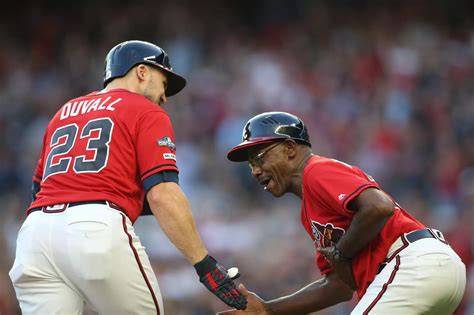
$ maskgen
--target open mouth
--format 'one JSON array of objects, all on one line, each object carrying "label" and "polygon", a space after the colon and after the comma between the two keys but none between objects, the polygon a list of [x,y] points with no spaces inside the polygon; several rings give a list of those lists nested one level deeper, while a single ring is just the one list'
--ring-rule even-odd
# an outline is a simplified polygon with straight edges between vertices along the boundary
[{"label": "open mouth", "polygon": [[264,190],[267,190],[269,182],[270,182],[271,178],[265,178],[265,179],[260,182],[260,183],[264,188]]}]

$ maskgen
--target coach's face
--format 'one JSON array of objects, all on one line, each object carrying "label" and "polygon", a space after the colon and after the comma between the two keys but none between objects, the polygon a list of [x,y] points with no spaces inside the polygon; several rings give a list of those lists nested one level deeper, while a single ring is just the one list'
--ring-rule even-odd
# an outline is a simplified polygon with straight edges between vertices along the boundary
[{"label": "coach's face", "polygon": [[249,156],[248,160],[252,175],[254,176],[263,187],[263,189],[271,193],[276,197],[279,197],[288,192],[291,175],[290,164],[288,163],[287,148],[287,141],[279,141],[264,145],[254,147],[249,149]]}]

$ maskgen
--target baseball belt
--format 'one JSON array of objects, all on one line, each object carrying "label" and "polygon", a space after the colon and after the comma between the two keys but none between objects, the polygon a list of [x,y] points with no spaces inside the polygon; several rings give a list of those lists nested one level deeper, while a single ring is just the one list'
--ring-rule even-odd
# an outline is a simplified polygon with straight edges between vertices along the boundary
[{"label": "baseball belt", "polygon": [[426,238],[434,238],[438,239],[438,237],[434,235],[434,233],[429,229],[420,229],[422,230],[417,230],[406,234],[405,236],[407,240],[411,243],[412,243],[418,240]]},{"label": "baseball belt", "polygon": [[98,204],[107,205],[110,207],[123,212],[122,208],[116,204],[105,200],[96,200],[94,201],[87,201],[75,202],[50,206],[45,206],[32,208],[28,211],[27,215],[31,214],[33,212],[37,211],[41,211],[47,213],[57,213],[62,212],[71,207],[72,207],[89,204]]},{"label": "baseball belt", "polygon": [[[440,231],[433,229],[427,228],[413,231],[405,234],[401,236],[403,244],[395,253],[391,255],[391,257],[387,259],[379,265],[379,268],[377,274],[381,272],[388,262],[392,260],[395,255],[408,246],[408,243],[412,243],[422,239],[429,238],[433,238],[438,240],[445,244],[449,245]],[[403,241],[404,238],[407,241]]]}]

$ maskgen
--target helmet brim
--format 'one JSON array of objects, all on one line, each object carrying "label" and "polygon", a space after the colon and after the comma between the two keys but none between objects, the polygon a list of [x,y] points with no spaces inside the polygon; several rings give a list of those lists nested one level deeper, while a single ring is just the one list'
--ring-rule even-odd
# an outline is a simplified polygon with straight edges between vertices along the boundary
[{"label": "helmet brim", "polygon": [[160,69],[162,69],[165,73],[167,77],[167,87],[165,93],[166,97],[172,96],[178,93],[185,87],[187,82],[186,82],[185,78],[178,74],[165,68],[158,65]]},{"label": "helmet brim", "polygon": [[263,137],[261,138],[257,138],[245,141],[232,148],[227,155],[227,159],[233,162],[243,162],[248,161],[248,153],[249,149],[256,146],[273,142],[286,139],[286,137],[277,138],[275,137]]},{"label": "helmet brim", "polygon": [[186,80],[181,76],[175,73],[171,72],[168,71],[168,77],[167,75],[168,80],[167,87],[165,94],[167,97],[172,96],[180,92],[186,85]]}]

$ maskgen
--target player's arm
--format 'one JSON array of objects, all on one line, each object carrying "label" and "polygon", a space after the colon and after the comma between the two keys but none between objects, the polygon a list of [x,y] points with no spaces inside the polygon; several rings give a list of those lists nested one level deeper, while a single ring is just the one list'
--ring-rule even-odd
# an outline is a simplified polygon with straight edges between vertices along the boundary
[{"label": "player's arm", "polygon": [[228,305],[240,309],[245,308],[246,300],[237,290],[234,283],[224,268],[218,264],[216,260],[209,255],[198,232],[188,201],[178,184],[178,169],[176,165],[175,146],[172,139],[174,138],[170,119],[167,114],[153,105],[153,110],[143,110],[131,128],[135,133],[138,168],[142,178],[142,183],[150,209],[164,232],[170,240],[190,263],[194,265],[200,281],[210,291]]},{"label": "player's arm", "polygon": [[352,299],[352,291],[333,273],[329,273],[323,278],[311,283],[292,294],[272,300],[266,301],[262,300],[259,296],[252,292],[247,291],[247,289],[241,285],[238,290],[247,298],[248,302],[247,308],[243,311],[230,310],[218,313],[221,315],[232,315],[243,314],[264,315],[271,314],[280,315],[294,315],[305,314],[327,308],[331,306]]},{"label": "player's arm", "polygon": [[234,283],[226,271],[222,266],[218,265],[216,260],[209,255],[197,230],[190,206],[188,200],[177,183],[172,181],[164,182],[162,181],[149,189],[147,193],[147,199],[152,212],[164,232],[170,240],[181,252],[188,261],[193,264],[202,283],[215,295],[228,305],[240,309],[245,308],[247,301],[237,290]]},{"label": "player's arm", "polygon": [[163,231],[174,245],[178,248],[187,260],[193,265],[204,259],[208,253],[198,233],[192,213],[187,199],[179,185],[173,182],[163,182],[152,187],[147,193],[147,197],[151,210]]}]

